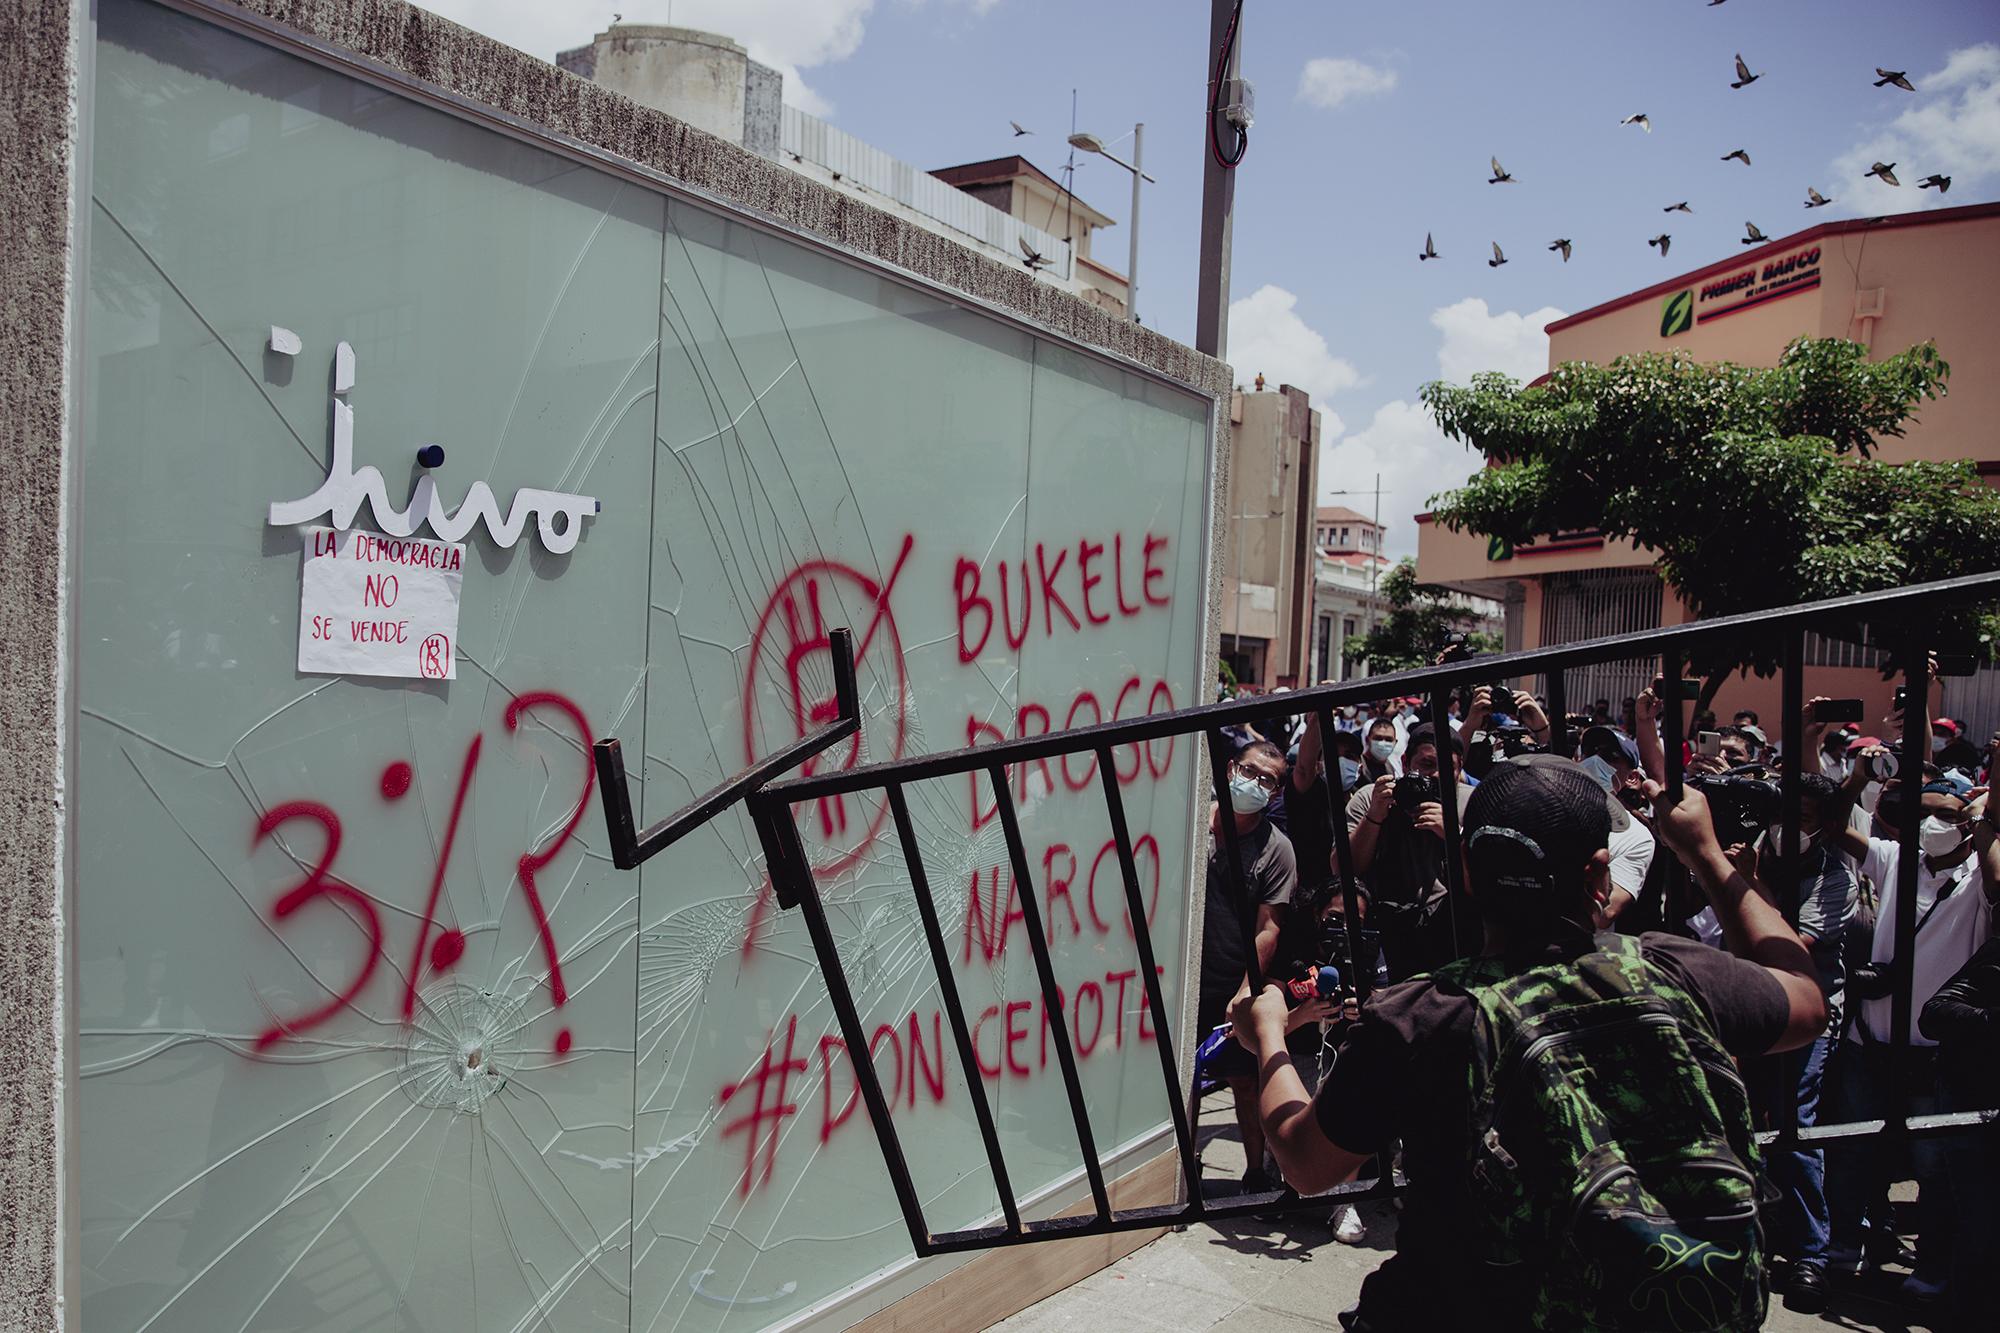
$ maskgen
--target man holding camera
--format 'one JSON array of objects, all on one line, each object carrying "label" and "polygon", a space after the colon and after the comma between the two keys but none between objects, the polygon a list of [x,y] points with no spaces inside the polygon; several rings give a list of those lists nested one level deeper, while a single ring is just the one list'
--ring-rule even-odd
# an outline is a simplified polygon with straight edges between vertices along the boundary
[{"label": "man holding camera", "polygon": [[[1368,889],[1372,920],[1380,932],[1391,978],[1399,980],[1444,963],[1456,954],[1445,874],[1443,806],[1439,780],[1438,734],[1428,722],[1411,731],[1401,777],[1383,776],[1354,792],[1346,809],[1354,868]],[[1461,783],[1454,795],[1461,813],[1471,791]]]},{"label": "man holding camera", "polygon": [[[1870,835],[1850,828],[1837,831],[1836,842],[1858,865],[1877,905],[1866,960],[1849,979],[1858,1001],[1829,1084],[1829,1113],[1841,1121],[1887,1117],[1899,1103],[1905,1115],[1941,1110],[1934,1065],[1935,1043],[1918,1025],[1917,1013],[1991,934],[1995,896],[2000,893],[2000,859],[1985,791],[1966,799],[1947,782],[1928,782],[1915,794],[1921,808],[1914,956],[1911,963],[1912,1022],[1900,1089],[1889,1081],[1897,902],[1900,889],[1901,823],[1909,793],[1899,777],[1884,782]],[[1939,1139],[1917,1139],[1908,1147],[1920,1187],[1918,1256],[1915,1273],[1902,1284],[1903,1295],[1919,1301],[1938,1298],[1950,1269],[1955,1221],[1965,1211],[1990,1205],[1983,1188],[1956,1200],[1945,1146]],[[1886,1186],[1886,1167],[1875,1140],[1830,1148],[1828,1190],[1832,1236],[1831,1261],[1843,1275],[1857,1271],[1865,1257],[1879,1258],[1897,1249],[1896,1237],[1868,1235],[1865,1220]],[[1849,779],[1850,790],[1867,779],[1864,761]],[[1877,745],[1862,753],[1866,762],[1889,752]]]},{"label": "man holding camera", "polygon": [[[1261,1112],[1272,1149],[1295,1188],[1321,1191],[1351,1176],[1400,1132],[1409,1184],[1395,1254],[1365,1281],[1358,1306],[1340,1316],[1347,1330],[1585,1328],[1596,1312],[1647,1310],[1657,1327],[1756,1329],[1765,1310],[1748,1112],[1728,1059],[1796,1048],[1824,1030],[1827,1011],[1803,944],[1717,844],[1703,797],[1690,787],[1678,805],[1656,796],[1656,826],[1694,872],[1723,923],[1729,954],[1666,936],[1593,936],[1590,921],[1605,897],[1611,818],[1603,791],[1564,759],[1531,755],[1497,764],[1469,800],[1464,823],[1469,889],[1483,916],[1481,956],[1377,993],[1347,1030],[1331,1070],[1311,1099],[1285,1053],[1286,1004],[1276,988],[1237,999],[1234,1031],[1258,1062]],[[1492,1100],[1503,1075],[1529,1090],[1518,1103]]]}]

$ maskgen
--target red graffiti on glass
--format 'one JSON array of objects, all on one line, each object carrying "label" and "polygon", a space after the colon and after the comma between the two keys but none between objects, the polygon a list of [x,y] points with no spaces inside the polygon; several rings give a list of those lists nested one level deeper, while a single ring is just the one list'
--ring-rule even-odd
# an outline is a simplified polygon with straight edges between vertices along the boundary
[{"label": "red graffiti on glass", "polygon": [[366,986],[379,961],[382,933],[380,918],[373,903],[357,889],[325,877],[338,853],[342,839],[341,821],[332,809],[312,801],[291,801],[272,808],[259,820],[252,846],[275,832],[281,825],[294,820],[307,820],[319,823],[327,835],[321,857],[298,884],[278,898],[272,914],[281,921],[320,896],[336,899],[359,913],[370,941],[365,960],[349,984],[325,1005],[293,1020],[279,1020],[257,1037],[256,1049],[261,1052],[284,1037],[313,1028],[339,1012]]},{"label": "red graffiti on glass", "polygon": [[[380,916],[373,901],[359,890],[329,876],[342,841],[342,820],[328,805],[301,799],[276,806],[259,821],[253,846],[289,820],[317,821],[327,833],[327,845],[306,878],[278,899],[272,913],[282,920],[322,895],[335,899],[359,913],[368,939],[367,958],[349,984],[327,1004],[298,1018],[279,1021],[257,1038],[258,1051],[324,1023],[354,1001],[370,980],[385,950]],[[551,865],[577,830],[594,789],[595,771],[590,759],[591,730],[581,709],[565,696],[549,691],[530,691],[510,700],[503,718],[508,732],[515,732],[530,709],[551,709],[567,715],[576,730],[581,756],[582,779],[575,807],[554,838],[543,849],[524,852],[517,861],[517,874],[542,947],[554,1007],[561,1008],[569,999],[553,929],[536,878]],[[414,1021],[419,990],[426,976],[446,973],[462,959],[467,945],[463,930],[437,920],[444,882],[483,746],[483,733],[476,733],[468,744],[406,976],[400,1012],[404,1022]],[[397,759],[385,766],[378,780],[379,793],[386,801],[400,801],[413,786],[414,774],[409,762]],[[573,1046],[573,1034],[565,1026],[553,1040],[557,1054],[566,1054]]]},{"label": "red graffiti on glass", "polygon": [[[774,688],[784,699],[790,740],[803,737],[836,717],[837,704],[831,693],[830,629],[839,625],[840,612],[867,616],[854,641],[857,674],[873,661],[884,661],[883,675],[893,677],[886,757],[902,758],[907,740],[907,675],[890,597],[914,547],[914,537],[906,534],[887,578],[880,584],[850,564],[817,559],[799,565],[782,580],[761,611],[751,642],[744,690],[743,733],[746,760],[761,757],[758,715],[760,677],[776,672]],[[887,803],[878,803],[864,826],[851,826],[845,795],[818,800],[818,836],[841,850],[839,856],[816,868],[816,874],[829,879],[854,865],[880,833],[887,816]],[[855,741],[828,751],[844,769],[858,764],[862,747]],[[810,776],[826,757],[818,756],[801,767]]]}]

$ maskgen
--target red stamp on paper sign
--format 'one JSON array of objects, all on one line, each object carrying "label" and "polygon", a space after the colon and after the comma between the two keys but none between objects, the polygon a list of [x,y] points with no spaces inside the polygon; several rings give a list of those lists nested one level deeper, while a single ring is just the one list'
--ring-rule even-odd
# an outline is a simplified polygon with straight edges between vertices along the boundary
[{"label": "red stamp on paper sign", "polygon": [[420,646],[419,659],[421,674],[428,679],[445,679],[449,676],[451,645],[446,635],[434,633],[426,637]]}]

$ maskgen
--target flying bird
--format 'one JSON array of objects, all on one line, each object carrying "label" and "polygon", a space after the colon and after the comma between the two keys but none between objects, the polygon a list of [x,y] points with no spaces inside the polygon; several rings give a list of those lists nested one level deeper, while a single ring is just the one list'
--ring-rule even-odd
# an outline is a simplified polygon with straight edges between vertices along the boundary
[{"label": "flying bird", "polygon": [[1671,234],[1663,233],[1657,237],[1649,239],[1647,245],[1658,248],[1663,258],[1667,255],[1671,242]]},{"label": "flying bird", "polygon": [[1767,242],[1769,238],[1752,222],[1746,221],[1746,236],[1741,243],[1747,245],[1753,245]]},{"label": "flying bird", "polygon": [[1560,238],[1551,242],[1547,248],[1551,251],[1560,251],[1564,263],[1568,262],[1571,256],[1572,244],[1570,238]]},{"label": "flying bird", "polygon": [[1038,252],[1023,238],[1017,238],[1017,243],[1024,256],[1024,264],[1031,272],[1051,265],[1052,261]]},{"label": "flying bird", "polygon": [[1619,122],[1620,125],[1636,125],[1650,134],[1652,129],[1649,117],[1646,113],[1639,113],[1622,118]]},{"label": "flying bird", "polygon": [[1492,242],[1494,258],[1487,262],[1489,267],[1497,267],[1508,262],[1501,248],[1497,242]]},{"label": "flying bird", "polygon": [[1833,201],[1824,196],[1814,188],[1808,186],[1808,198],[1804,205],[1807,209],[1825,206]]},{"label": "flying bird", "polygon": [[1761,78],[1762,74],[1752,74],[1739,52],[1735,58],[1735,67],[1737,79],[1729,85],[1735,89],[1740,89]]},{"label": "flying bird", "polygon": [[1891,186],[1899,186],[1900,182],[1893,173],[1894,162],[1886,164],[1879,161],[1872,163],[1871,169],[1863,175],[1877,177],[1884,183]]},{"label": "flying bird", "polygon": [[1950,176],[1933,174],[1919,182],[1919,189],[1935,187],[1939,189],[1941,195],[1949,191],[1952,179]]},{"label": "flying bird", "polygon": [[1427,260],[1439,257],[1438,253],[1435,249],[1431,233],[1426,233],[1425,249],[1419,254],[1420,261]]},{"label": "flying bird", "polygon": [[1013,137],[1020,137],[1025,135],[1034,134],[1033,130],[1024,127],[1016,121],[1011,120],[1009,122],[1013,132]]},{"label": "flying bird", "polygon": [[1664,207],[1662,212],[1679,212],[1691,214],[1694,212],[1687,201],[1682,201],[1672,205]]},{"label": "flying bird", "polygon": [[1722,156],[1720,160],[1725,161],[1737,159],[1747,166],[1751,165],[1751,159],[1747,151],[1740,148]]},{"label": "flying bird", "polygon": [[1490,159],[1493,174],[1487,183],[1491,184],[1514,182],[1514,177],[1502,168],[1496,157]]},{"label": "flying bird", "polygon": [[1879,88],[1889,84],[1909,92],[1915,92],[1914,86],[1906,76],[1906,71],[1890,71],[1876,66],[1876,72],[1880,77],[1872,85]]}]

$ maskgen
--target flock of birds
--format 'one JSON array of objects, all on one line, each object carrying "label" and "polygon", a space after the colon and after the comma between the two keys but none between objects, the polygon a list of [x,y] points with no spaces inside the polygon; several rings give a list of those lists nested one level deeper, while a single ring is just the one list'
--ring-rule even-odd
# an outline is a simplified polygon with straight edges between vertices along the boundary
[{"label": "flock of birds", "polygon": [[[1905,71],[1876,68],[1873,87],[1894,87],[1910,93],[1917,91]],[[1763,73],[1753,72],[1740,53],[1735,56],[1735,78],[1728,86],[1739,91],[1762,78]],[[1875,161],[1864,177],[1873,177],[1890,186],[1901,186],[1894,170],[1897,164]],[[1491,174],[1486,181],[1490,186],[1516,183],[1515,176],[1504,168],[1496,156],[1490,158]],[[1935,188],[1942,194],[1950,190],[1951,176],[1933,173],[1918,182],[1919,189]],[[1653,128],[1648,114],[1641,112],[1620,118],[1620,126],[1636,126],[1650,135]],[[1809,185],[1803,207],[1810,209],[1823,207],[1835,201]],[[1754,223],[1746,221],[1743,245],[1758,245],[1770,240]],[[1570,238],[1554,238],[1546,248],[1559,254],[1567,264],[1574,248]],[[1668,254],[1673,237],[1664,230],[1646,242],[1664,257]],[[1737,161],[1747,167],[1752,164],[1748,150],[1737,148],[1721,156],[1721,162]],[[1492,242],[1492,258],[1486,261],[1489,268],[1496,268],[1509,262],[1499,242]],[[1427,261],[1441,257],[1429,232],[1418,260]],[[1692,214],[1694,210],[1686,200],[1667,205],[1663,212]],[[1726,0],[1709,0],[1711,7]]]}]

